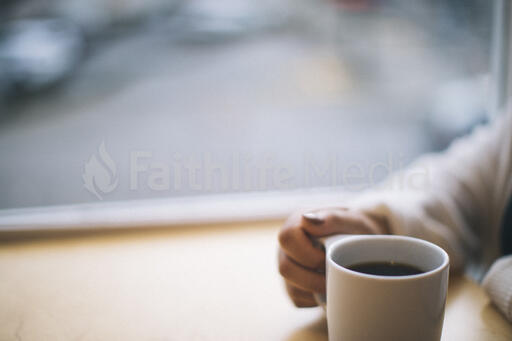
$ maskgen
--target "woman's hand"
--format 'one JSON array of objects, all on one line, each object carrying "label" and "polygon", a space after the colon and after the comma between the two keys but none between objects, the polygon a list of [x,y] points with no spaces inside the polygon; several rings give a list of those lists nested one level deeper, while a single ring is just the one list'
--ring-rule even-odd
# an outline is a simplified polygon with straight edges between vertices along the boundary
[{"label": "woman's hand", "polygon": [[284,278],[287,291],[294,304],[298,307],[311,307],[317,305],[313,296],[314,292],[325,293],[325,251],[317,245],[315,238],[338,234],[380,234],[389,233],[386,221],[382,218],[373,217],[359,211],[340,208],[331,208],[312,211],[302,214],[298,213],[290,216],[285,223],[279,234],[279,271]]}]

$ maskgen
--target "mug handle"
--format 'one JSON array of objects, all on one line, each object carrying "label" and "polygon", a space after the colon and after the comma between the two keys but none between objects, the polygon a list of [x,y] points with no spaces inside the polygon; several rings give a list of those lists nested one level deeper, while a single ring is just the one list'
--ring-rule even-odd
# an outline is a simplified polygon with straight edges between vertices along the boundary
[{"label": "mug handle", "polygon": [[[349,236],[352,236],[349,234],[337,234],[339,235],[334,235],[326,237],[318,238],[315,240],[318,242],[319,246],[324,248],[326,251],[326,258],[328,253],[329,252],[327,252],[330,246],[337,241]],[[325,310],[326,310],[326,294],[320,293],[314,293],[313,296],[317,304]],[[327,268],[327,263],[326,265],[326,270]]]}]

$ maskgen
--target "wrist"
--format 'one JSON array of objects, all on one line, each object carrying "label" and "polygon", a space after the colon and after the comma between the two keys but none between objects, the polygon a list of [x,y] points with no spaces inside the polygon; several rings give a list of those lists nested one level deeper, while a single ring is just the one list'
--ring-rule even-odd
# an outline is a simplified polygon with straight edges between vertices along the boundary
[{"label": "wrist", "polygon": [[367,214],[368,218],[371,220],[374,225],[376,230],[376,234],[392,234],[388,218],[382,215],[371,214]]}]

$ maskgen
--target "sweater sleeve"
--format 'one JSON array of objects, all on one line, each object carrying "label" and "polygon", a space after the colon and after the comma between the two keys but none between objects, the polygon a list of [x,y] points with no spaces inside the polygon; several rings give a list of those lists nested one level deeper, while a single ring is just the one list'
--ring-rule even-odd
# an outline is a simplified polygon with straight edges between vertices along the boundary
[{"label": "sweater sleeve", "polygon": [[496,306],[505,316],[508,320],[512,322],[512,255],[498,259],[492,266],[483,280],[483,285],[490,297],[492,301]]},{"label": "sweater sleeve", "polygon": [[386,219],[392,233],[412,236],[430,241],[444,248],[449,255],[452,269],[462,269],[467,259],[471,257],[477,258],[482,247],[482,241],[498,228],[505,202],[508,198],[508,188],[512,171],[510,158],[512,153],[510,140],[511,114],[502,116],[489,125],[477,128],[471,135],[455,141],[445,152],[426,156],[421,158],[406,169],[394,175],[383,184],[363,193],[352,201],[349,206]]}]

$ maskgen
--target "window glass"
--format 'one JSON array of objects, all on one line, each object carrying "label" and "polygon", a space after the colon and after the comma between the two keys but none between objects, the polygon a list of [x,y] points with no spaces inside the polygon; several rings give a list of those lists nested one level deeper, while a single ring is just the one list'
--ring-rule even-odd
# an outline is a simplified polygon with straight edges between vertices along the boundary
[{"label": "window glass", "polygon": [[257,1],[155,0],[149,1],[85,0],[3,1],[0,12],[0,209],[10,208],[257,191],[286,190],[334,186],[357,192],[379,181],[425,152],[442,150],[454,139],[486,119],[492,19],[491,0],[305,0]]}]

